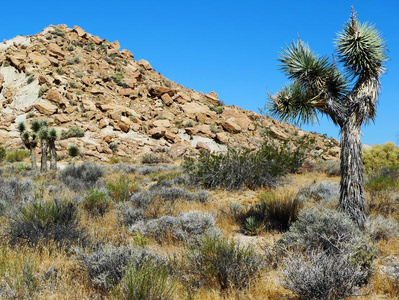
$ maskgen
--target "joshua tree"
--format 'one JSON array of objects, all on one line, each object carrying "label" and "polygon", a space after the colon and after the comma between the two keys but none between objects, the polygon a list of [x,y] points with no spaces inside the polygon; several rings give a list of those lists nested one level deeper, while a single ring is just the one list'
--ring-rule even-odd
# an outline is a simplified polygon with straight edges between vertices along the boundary
[{"label": "joshua tree", "polygon": [[35,149],[37,145],[37,134],[40,129],[40,123],[36,120],[34,120],[31,125],[31,130],[34,131],[30,134],[27,130],[26,132],[26,126],[24,122],[19,123],[18,125],[18,129],[21,135],[22,142],[24,143],[25,147],[29,150],[30,154],[32,169],[35,170],[37,169],[36,160],[36,151]]},{"label": "joshua tree", "polygon": [[57,155],[55,147],[55,140],[56,140],[58,136],[57,131],[53,128],[51,128],[48,133],[48,141],[50,157],[50,170],[57,170]]},{"label": "joshua tree", "polygon": [[360,132],[361,125],[375,119],[376,111],[376,105],[380,84],[380,78],[385,71],[385,63],[387,59],[385,43],[379,32],[371,25],[367,23],[361,24],[357,19],[355,12],[352,7],[351,17],[337,37],[335,42],[338,61],[343,66],[345,73],[338,70],[335,60],[331,61],[327,58],[319,56],[312,52],[307,44],[300,40],[289,45],[280,56],[281,69],[292,82],[284,87],[275,95],[269,95],[269,103],[266,107],[272,115],[286,121],[292,121],[296,123],[311,123],[317,119],[317,112],[327,115],[341,130],[341,183],[339,209],[345,212],[357,223],[360,228],[364,228],[365,216],[365,199]]},{"label": "joshua tree", "polygon": [[47,128],[42,128],[39,132],[39,136],[41,143],[41,167],[40,171],[43,172],[47,172],[47,159],[48,141],[48,132]]}]

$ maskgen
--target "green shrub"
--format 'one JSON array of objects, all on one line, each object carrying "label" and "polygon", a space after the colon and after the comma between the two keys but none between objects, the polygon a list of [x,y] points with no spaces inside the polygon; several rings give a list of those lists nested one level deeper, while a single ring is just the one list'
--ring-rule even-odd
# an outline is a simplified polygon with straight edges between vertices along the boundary
[{"label": "green shrub", "polygon": [[218,106],[212,105],[208,108],[210,108],[210,110],[216,112],[218,114],[222,114],[224,110],[224,107],[222,106]]},{"label": "green shrub", "polygon": [[68,45],[70,46],[67,46],[66,50],[69,51],[74,51],[74,49],[73,45]]},{"label": "green shrub", "polygon": [[78,127],[73,126],[69,128],[68,131],[62,130],[60,139],[67,139],[73,137],[84,137],[85,132],[84,131],[84,130]]},{"label": "green shrub", "polygon": [[4,147],[0,147],[0,161],[3,161],[5,159],[7,152],[5,148]]},{"label": "green shrub", "polygon": [[99,190],[95,188],[91,188],[86,194],[82,203],[83,208],[87,210],[90,214],[96,216],[98,215],[103,216],[106,211],[107,211],[111,204],[106,192],[102,191]]},{"label": "green shrub", "polygon": [[67,65],[71,65],[80,63],[80,58],[77,56],[73,57],[75,58],[70,59],[67,61]]},{"label": "green shrub", "polygon": [[9,223],[8,233],[12,244],[18,241],[24,241],[31,245],[36,245],[40,240],[49,241],[54,241],[61,245],[69,245],[75,242],[86,242],[86,237],[84,231],[77,228],[77,206],[71,202],[64,200],[59,200],[55,199],[54,201],[46,201],[38,200],[21,208],[16,215]]},{"label": "green shrub", "polygon": [[11,64],[11,62],[7,59],[3,61],[2,66],[5,67],[9,67]]},{"label": "green shrub", "polygon": [[261,257],[256,254],[252,245],[242,246],[233,240],[229,240],[219,236],[206,236],[201,240],[199,245],[194,245],[189,248],[187,260],[187,270],[189,276],[193,276],[192,280],[211,287],[216,287],[225,290],[231,288],[241,289],[250,285],[255,278],[255,276],[263,267],[263,262]]},{"label": "green shrub", "polygon": [[20,162],[24,160],[25,158],[29,157],[29,151],[27,150],[21,150],[16,149],[9,151],[6,155],[5,160],[12,163],[15,162]]},{"label": "green shrub", "polygon": [[76,72],[75,75],[76,77],[81,78],[85,75],[84,72]]},{"label": "green shrub", "polygon": [[176,289],[177,283],[177,277],[169,275],[169,270],[164,266],[153,263],[151,260],[139,266],[135,264],[130,264],[125,273],[122,283],[122,288],[126,299],[141,299],[164,300],[171,300]]},{"label": "green shrub", "polygon": [[191,161],[186,161],[184,165],[184,170],[189,175],[191,184],[203,185],[208,188],[215,188],[222,187],[230,190],[235,189],[239,189],[245,186],[252,189],[262,187],[276,186],[280,178],[290,172],[295,172],[302,164],[305,158],[304,153],[301,148],[291,151],[286,144],[277,146],[264,143],[261,148],[256,152],[245,150],[241,152],[230,148],[226,154],[202,154],[196,164]]},{"label": "green shrub", "polygon": [[387,167],[382,168],[372,176],[368,180],[365,185],[366,190],[370,192],[390,191],[394,190],[399,187],[399,165],[395,166]]},{"label": "green shrub", "polygon": [[[255,204],[249,211],[244,225],[249,232],[253,233],[249,227],[248,229],[248,225],[258,225],[258,227],[265,227],[271,229],[281,230],[284,231],[288,229],[291,224],[297,220],[302,204],[296,197],[279,197],[274,194],[268,193],[263,193],[260,195],[261,201]],[[254,217],[252,218],[248,224],[248,217]]]},{"label": "green shrub", "polygon": [[114,200],[118,202],[121,201],[125,201],[129,200],[131,193],[133,193],[137,188],[137,184],[130,181],[129,180],[126,175],[121,174],[119,178],[114,181],[111,181],[107,183],[107,188],[110,192]]},{"label": "green shrub", "polygon": [[363,153],[363,166],[364,170],[368,173],[375,173],[380,169],[384,167],[390,167],[399,165],[399,147],[394,147],[396,146],[392,142],[388,142],[383,145],[376,145],[372,146],[370,150],[365,150]]},{"label": "green shrub", "polygon": [[141,157],[141,160],[142,164],[151,164],[166,163],[170,162],[170,158],[169,160],[165,155],[151,152],[146,152],[148,153],[144,153]]},{"label": "green shrub", "polygon": [[41,86],[39,90],[38,95],[39,98],[43,96],[48,90],[49,89],[45,86]]},{"label": "green shrub", "polygon": [[52,31],[50,31],[51,34],[55,36],[65,37],[65,33],[60,29],[58,28],[56,28]]},{"label": "green shrub", "polygon": [[63,75],[65,72],[65,70],[61,67],[60,67],[56,69],[56,71],[59,75]]},{"label": "green shrub", "polygon": [[74,145],[70,145],[68,148],[68,155],[73,158],[74,157],[76,157],[80,155],[80,152],[79,148]]},{"label": "green shrub", "polygon": [[75,82],[69,82],[69,85],[70,87],[75,89],[78,88],[78,84]]}]

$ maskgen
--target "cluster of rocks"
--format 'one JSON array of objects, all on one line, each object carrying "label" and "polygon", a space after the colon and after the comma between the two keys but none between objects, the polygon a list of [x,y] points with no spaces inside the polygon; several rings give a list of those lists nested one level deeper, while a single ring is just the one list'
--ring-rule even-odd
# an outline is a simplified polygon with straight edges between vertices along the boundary
[{"label": "cluster of rocks", "polygon": [[[60,132],[71,127],[79,127],[85,131],[85,137],[74,137],[57,141],[57,150],[64,154],[70,144],[75,144],[83,150],[86,157],[107,161],[114,155],[136,157],[146,152],[168,151],[171,156],[195,155],[202,151],[226,151],[227,147],[244,147],[254,150],[264,141],[265,130],[275,139],[281,141],[309,134],[314,139],[314,151],[324,156],[325,160],[339,157],[338,141],[312,133],[307,133],[291,125],[233,106],[225,106],[216,93],[212,92],[205,94],[188,89],[164,77],[153,69],[149,62],[144,60],[134,60],[134,56],[128,49],[121,50],[118,41],[111,42],[92,35],[77,26],[71,29],[65,25],[51,26],[36,35],[25,37],[20,36],[0,44],[0,116],[2,121],[0,125],[0,144],[7,147],[22,147],[17,128],[18,123],[23,121],[29,124],[32,119],[45,119]],[[112,142],[118,145],[115,155],[109,146]]]}]

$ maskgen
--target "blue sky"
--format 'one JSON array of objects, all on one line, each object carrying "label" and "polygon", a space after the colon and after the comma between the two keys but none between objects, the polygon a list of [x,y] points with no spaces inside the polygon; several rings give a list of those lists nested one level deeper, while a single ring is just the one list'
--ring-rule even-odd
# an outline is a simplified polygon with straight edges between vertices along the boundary
[{"label": "blue sky", "polygon": [[[277,58],[282,48],[299,36],[302,40],[307,41],[312,49],[320,55],[331,55],[334,50],[333,40],[349,17],[353,4],[361,22],[368,21],[376,25],[386,40],[389,52],[388,72],[383,77],[376,122],[364,127],[362,141],[368,144],[384,143],[388,141],[396,142],[399,131],[399,103],[396,90],[399,84],[399,0],[390,0],[377,2],[368,0],[358,1],[275,1],[196,0],[166,1],[156,0],[126,1],[3,1],[0,22],[0,40],[9,39],[17,35],[33,35],[49,25],[66,24],[70,27],[78,25],[88,32],[111,41],[118,40],[123,48],[128,49],[135,55],[135,59],[147,59],[155,69],[168,78],[194,90],[206,93],[214,90],[225,103],[256,111],[264,106],[268,91],[273,94],[288,81],[278,69]],[[301,127],[306,130],[319,132],[339,139],[339,128],[334,126],[331,121],[321,118],[319,125]]]}]

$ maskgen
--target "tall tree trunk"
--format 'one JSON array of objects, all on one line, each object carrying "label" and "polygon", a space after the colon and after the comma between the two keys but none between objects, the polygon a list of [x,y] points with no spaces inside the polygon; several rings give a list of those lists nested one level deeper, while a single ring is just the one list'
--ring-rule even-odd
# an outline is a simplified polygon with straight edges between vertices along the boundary
[{"label": "tall tree trunk", "polygon": [[42,140],[41,143],[41,172],[47,172],[47,142],[44,140]]},{"label": "tall tree trunk", "polygon": [[366,220],[365,211],[365,192],[363,187],[364,181],[363,173],[362,148],[360,138],[360,124],[354,121],[355,117],[353,116],[341,127],[341,182],[340,199],[338,209],[348,214],[354,222],[358,224],[359,228],[363,229]]},{"label": "tall tree trunk", "polygon": [[32,170],[37,170],[36,157],[36,153],[35,148],[30,147],[29,149],[30,153],[30,157]]},{"label": "tall tree trunk", "polygon": [[50,170],[57,170],[57,155],[55,147],[55,142],[53,141],[49,141],[50,160]]}]

